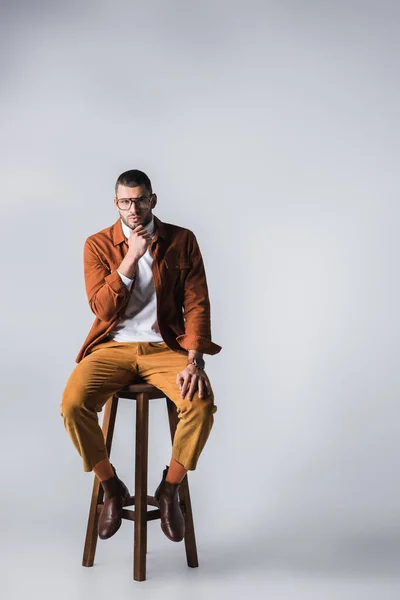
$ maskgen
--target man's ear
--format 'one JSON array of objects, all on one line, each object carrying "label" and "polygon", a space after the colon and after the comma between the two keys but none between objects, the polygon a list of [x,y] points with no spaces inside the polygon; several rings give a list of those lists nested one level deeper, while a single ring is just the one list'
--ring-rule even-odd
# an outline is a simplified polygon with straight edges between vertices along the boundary
[{"label": "man's ear", "polygon": [[152,210],[156,205],[157,203],[157,195],[155,194],[153,194],[151,205]]}]

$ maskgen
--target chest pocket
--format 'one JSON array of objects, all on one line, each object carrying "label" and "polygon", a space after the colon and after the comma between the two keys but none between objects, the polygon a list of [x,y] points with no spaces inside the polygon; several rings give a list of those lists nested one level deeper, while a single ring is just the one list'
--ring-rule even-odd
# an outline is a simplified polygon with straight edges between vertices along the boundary
[{"label": "chest pocket", "polygon": [[191,264],[189,261],[183,260],[184,261],[179,261],[173,262],[171,266],[172,270],[176,270],[180,271],[181,270],[189,269],[191,268]]},{"label": "chest pocket", "polygon": [[168,270],[175,274],[179,274],[180,271],[182,271],[190,269],[192,265],[190,261],[186,259],[173,258],[169,258],[166,262],[166,266]]},{"label": "chest pocket", "polygon": [[181,288],[183,286],[187,276],[191,269],[192,265],[190,261],[186,259],[173,258],[171,257],[168,261],[167,266],[166,273],[169,280],[172,286],[177,286],[177,288]]}]

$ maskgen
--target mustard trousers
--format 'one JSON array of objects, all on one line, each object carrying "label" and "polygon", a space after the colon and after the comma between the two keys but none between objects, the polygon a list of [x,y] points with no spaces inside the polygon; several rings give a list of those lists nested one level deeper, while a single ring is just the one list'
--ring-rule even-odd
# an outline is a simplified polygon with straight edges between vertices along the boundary
[{"label": "mustard trousers", "polygon": [[90,349],[88,354],[80,361],[72,372],[64,389],[60,406],[64,426],[83,461],[83,471],[91,471],[96,464],[108,457],[103,434],[97,415],[111,396],[122,387],[133,382],[137,375],[161,390],[176,404],[179,419],[172,446],[172,457],[188,470],[195,470],[199,456],[207,440],[214,421],[214,414],[217,410],[212,392],[200,400],[197,389],[191,400],[180,396],[181,392],[176,383],[177,374],[186,367],[187,357],[168,348],[165,343],[108,341],[98,343]]}]

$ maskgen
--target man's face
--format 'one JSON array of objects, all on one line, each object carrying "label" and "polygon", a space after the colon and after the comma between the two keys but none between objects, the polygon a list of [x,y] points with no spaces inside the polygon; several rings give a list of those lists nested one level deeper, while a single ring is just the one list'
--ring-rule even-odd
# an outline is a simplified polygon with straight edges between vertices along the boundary
[{"label": "man's face", "polygon": [[[114,199],[114,203],[122,220],[129,228],[134,229],[138,224],[145,226],[151,221],[152,215],[152,210],[155,206],[157,201],[157,197],[155,194],[151,197],[145,186],[139,186],[131,187],[119,185],[117,191],[117,195]],[[142,201],[133,202],[128,210],[120,208],[117,203],[117,199],[140,198]]]}]

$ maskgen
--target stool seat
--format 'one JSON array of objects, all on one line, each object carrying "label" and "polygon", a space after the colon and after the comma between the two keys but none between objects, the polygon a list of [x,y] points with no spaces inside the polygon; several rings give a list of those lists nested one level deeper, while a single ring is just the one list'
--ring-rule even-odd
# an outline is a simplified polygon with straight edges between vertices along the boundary
[{"label": "stool seat", "polygon": [[[121,388],[108,399],[105,406],[102,428],[107,452],[110,457],[114,429],[119,399],[136,400],[136,429],[134,495],[129,498],[121,512],[122,520],[134,522],[134,546],[133,577],[137,582],[146,580],[147,522],[162,518],[155,497],[147,494],[148,440],[149,400],[162,398],[166,400],[169,425],[172,443],[178,422],[177,408],[171,399],[166,396],[164,392],[140,378],[136,378],[132,383]],[[89,513],[82,565],[88,567],[93,567],[98,535],[98,518],[103,506],[103,488],[95,475]],[[187,563],[189,567],[198,567],[198,559],[187,473],[180,484],[178,493],[180,506],[185,520],[185,534],[184,538]],[[148,506],[155,507],[157,510],[147,510]],[[134,510],[128,509],[132,505]]]},{"label": "stool seat", "polygon": [[116,394],[118,397],[130,399],[136,399],[136,395],[139,393],[146,393],[150,399],[154,399],[165,398],[165,394],[155,386],[149,384],[142,380],[138,380],[131,384],[125,386],[119,390]]}]

